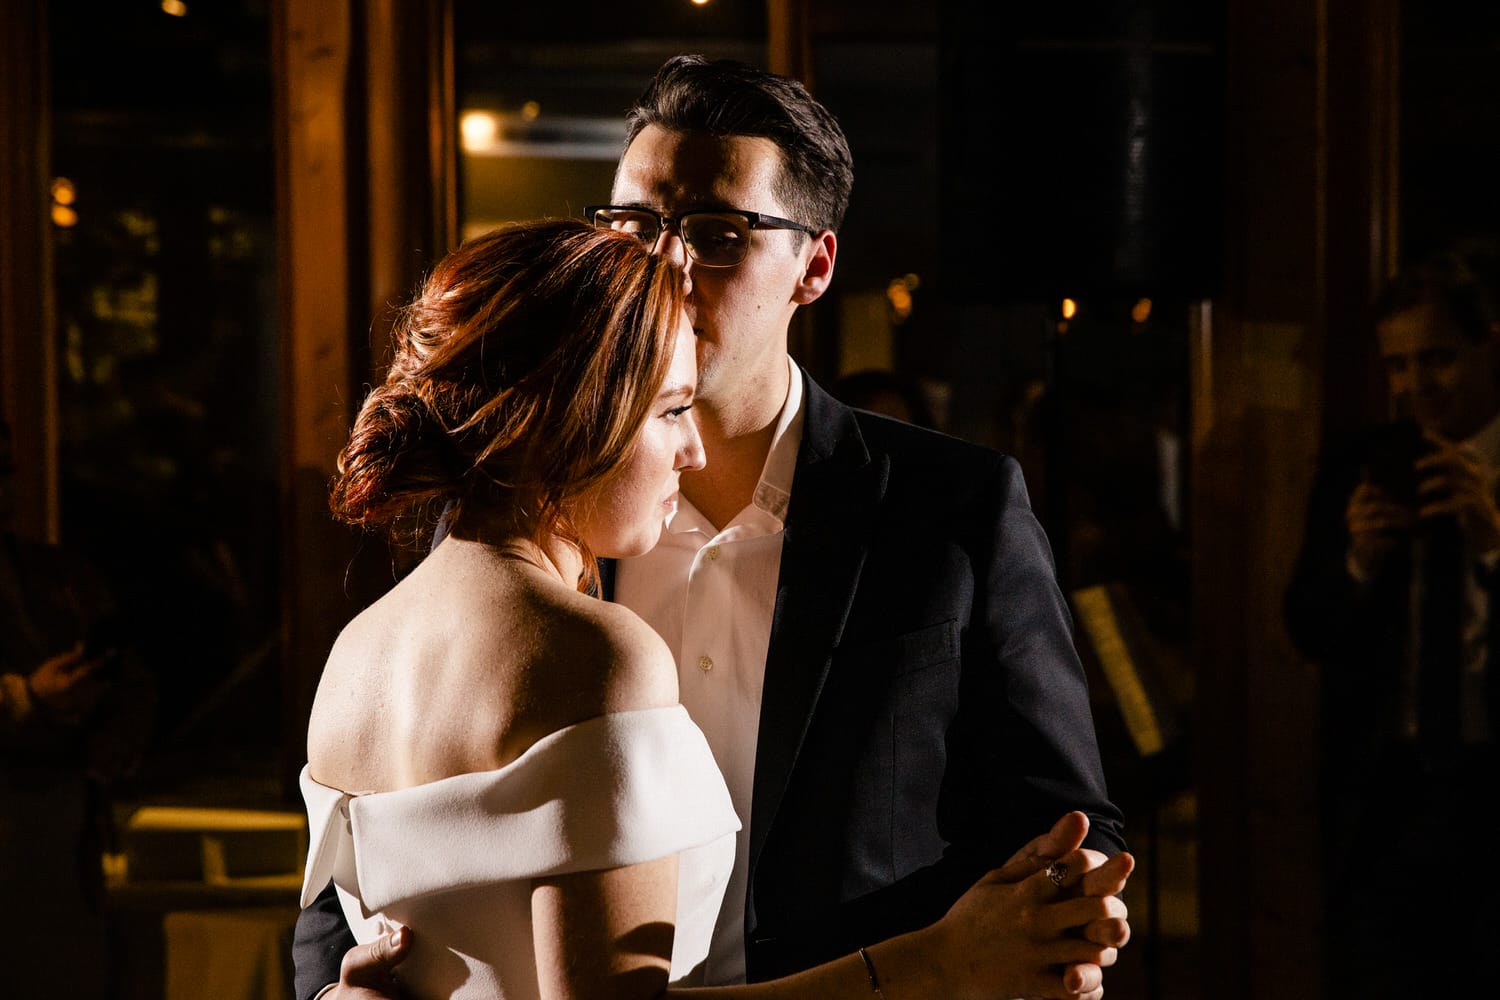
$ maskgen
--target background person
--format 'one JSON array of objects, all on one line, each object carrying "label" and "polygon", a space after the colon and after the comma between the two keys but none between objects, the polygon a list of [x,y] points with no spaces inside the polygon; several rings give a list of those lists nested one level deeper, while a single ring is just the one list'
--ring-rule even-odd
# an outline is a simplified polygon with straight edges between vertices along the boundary
[{"label": "background person", "polygon": [[1494,910],[1457,883],[1433,881],[1422,873],[1434,845],[1457,828],[1473,831],[1483,843],[1500,833],[1495,821],[1473,813],[1474,796],[1486,794],[1497,778],[1494,735],[1500,707],[1497,565],[1500,560],[1500,512],[1495,503],[1500,468],[1500,332],[1489,291],[1457,255],[1444,255],[1408,268],[1385,287],[1376,304],[1374,325],[1393,421],[1330,448],[1310,497],[1304,544],[1286,600],[1289,631],[1301,650],[1322,667],[1322,776],[1330,969],[1339,992],[1371,998],[1466,991],[1472,972],[1460,963],[1433,962],[1437,949],[1487,946],[1499,928]]},{"label": "background person", "polygon": [[103,999],[109,990],[102,857],[112,835],[109,801],[115,782],[134,771],[149,740],[154,717],[155,687],[132,652],[103,576],[80,552],[19,536],[12,528],[14,471],[8,428],[0,421],[0,900],[0,936],[9,957],[6,994],[25,999],[56,996]]}]

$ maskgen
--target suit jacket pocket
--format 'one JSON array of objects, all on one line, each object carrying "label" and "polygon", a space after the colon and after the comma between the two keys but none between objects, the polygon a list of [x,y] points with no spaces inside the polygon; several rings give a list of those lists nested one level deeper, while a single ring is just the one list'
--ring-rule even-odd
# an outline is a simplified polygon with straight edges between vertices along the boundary
[{"label": "suit jacket pocket", "polygon": [[843,645],[836,655],[837,659],[861,665],[862,670],[879,670],[895,675],[917,672],[945,662],[956,661],[959,657],[959,632],[957,619],[951,619],[888,637],[869,639]]},{"label": "suit jacket pocket", "polygon": [[834,690],[824,694],[828,704],[842,706],[836,737],[811,751],[827,770],[822,776],[823,787],[848,789],[846,812],[840,816],[843,869],[840,890],[845,899],[870,892],[940,858],[944,844],[937,827],[937,800],[947,766],[946,733],[957,708],[961,655],[956,618],[887,636],[844,643],[835,654]]}]

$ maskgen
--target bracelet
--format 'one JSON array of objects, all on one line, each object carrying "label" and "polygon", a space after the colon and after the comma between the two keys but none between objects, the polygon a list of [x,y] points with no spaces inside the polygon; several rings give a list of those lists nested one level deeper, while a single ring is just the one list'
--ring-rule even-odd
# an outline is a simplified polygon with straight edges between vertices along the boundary
[{"label": "bracelet", "polygon": [[881,989],[873,962],[865,947],[860,947],[857,952],[864,964],[871,989],[877,1000],[886,1000],[884,993]]}]

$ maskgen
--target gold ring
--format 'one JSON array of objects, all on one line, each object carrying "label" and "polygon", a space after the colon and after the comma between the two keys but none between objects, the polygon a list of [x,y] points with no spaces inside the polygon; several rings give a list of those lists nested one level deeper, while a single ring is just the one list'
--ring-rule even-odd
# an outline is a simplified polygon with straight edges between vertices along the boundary
[{"label": "gold ring", "polygon": [[1055,861],[1050,864],[1045,870],[1044,875],[1057,886],[1061,887],[1067,875],[1069,866],[1065,862]]}]

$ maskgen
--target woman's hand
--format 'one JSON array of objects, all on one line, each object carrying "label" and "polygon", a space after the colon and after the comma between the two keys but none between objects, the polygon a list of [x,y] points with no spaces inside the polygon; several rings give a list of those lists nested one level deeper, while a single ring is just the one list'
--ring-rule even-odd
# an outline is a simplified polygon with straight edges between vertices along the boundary
[{"label": "woman's hand", "polygon": [[1048,832],[1024,847],[1003,866],[987,874],[965,893],[931,931],[935,940],[929,943],[954,996],[967,998],[1030,997],[1066,1000],[1098,1000],[1102,995],[1103,969],[1113,965],[1130,935],[1127,907],[1119,897],[1135,864],[1132,856],[1123,852],[1111,858],[1081,847],[1089,825],[1085,814],[1069,812]]}]

